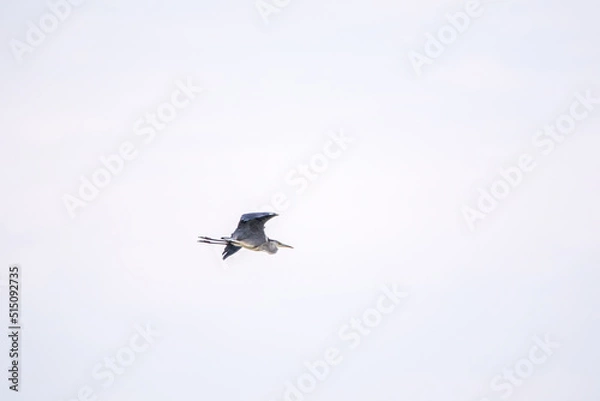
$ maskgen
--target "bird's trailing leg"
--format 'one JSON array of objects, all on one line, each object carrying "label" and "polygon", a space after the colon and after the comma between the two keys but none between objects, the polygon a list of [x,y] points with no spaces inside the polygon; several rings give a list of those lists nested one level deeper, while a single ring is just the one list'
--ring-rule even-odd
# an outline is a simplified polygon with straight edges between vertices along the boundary
[{"label": "bird's trailing leg", "polygon": [[223,245],[227,245],[231,244],[232,245],[241,247],[243,246],[240,242],[233,239],[224,237],[225,238],[217,239],[204,236],[199,236],[198,238],[198,242],[210,244]]},{"label": "bird's trailing leg", "polygon": [[204,236],[199,236],[198,238],[198,242],[203,243],[221,245],[228,245],[230,242],[226,240],[222,239],[217,239]]}]

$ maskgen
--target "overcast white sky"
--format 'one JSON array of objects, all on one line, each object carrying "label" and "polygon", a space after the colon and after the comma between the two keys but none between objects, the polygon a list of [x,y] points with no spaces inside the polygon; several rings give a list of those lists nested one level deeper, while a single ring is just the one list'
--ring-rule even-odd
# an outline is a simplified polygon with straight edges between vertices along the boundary
[{"label": "overcast white sky", "polygon": [[[6,372],[1,377],[0,399],[71,401],[88,384],[101,401],[192,399],[282,401],[286,383],[305,373],[304,362],[322,358],[327,347],[339,347],[345,359],[305,400],[499,401],[504,393],[490,388],[492,379],[528,356],[535,336],[548,336],[561,345],[506,400],[599,400],[599,325],[600,149],[600,105],[547,157],[532,145],[533,134],[569,110],[577,92],[600,96],[599,5],[593,1],[508,1],[485,4],[484,13],[417,77],[407,56],[411,50],[422,52],[426,36],[447,24],[445,14],[464,10],[466,2],[434,0],[413,1],[293,0],[265,24],[252,0],[214,1],[86,1],[18,63],[10,48],[11,39],[25,41],[28,24],[49,12],[45,1],[30,0],[0,4],[0,53],[2,132],[0,136],[1,222],[0,278],[6,279],[9,264],[19,262],[23,271],[22,383],[19,395],[7,390]],[[296,247],[271,255],[241,251],[222,265],[217,249],[195,243],[197,235],[230,235],[242,213],[258,210],[281,191],[290,203],[267,225],[268,235]],[[515,165],[522,153],[531,153],[538,165],[471,233],[460,211],[463,205],[475,206],[479,188],[487,188],[499,177],[497,170]],[[102,166],[98,159],[114,153],[129,140],[138,153],[99,195],[71,218],[62,200],[65,194],[77,195],[81,176],[89,177]],[[377,303],[381,285],[397,283],[411,295],[353,350],[337,336],[339,328]],[[134,134],[134,122],[169,100],[178,80],[188,79],[204,89],[150,144]],[[150,323],[162,336],[106,389],[92,374],[93,367],[128,344],[137,324]],[[300,194],[285,178],[325,149],[331,132],[341,132],[353,140]],[[8,340],[2,335],[0,366],[6,371]],[[2,324],[5,328],[6,290],[2,288]]]}]

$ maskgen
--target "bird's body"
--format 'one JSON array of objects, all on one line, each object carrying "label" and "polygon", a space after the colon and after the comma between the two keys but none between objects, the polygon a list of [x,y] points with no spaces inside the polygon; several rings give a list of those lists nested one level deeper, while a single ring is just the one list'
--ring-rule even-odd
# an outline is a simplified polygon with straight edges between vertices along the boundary
[{"label": "bird's body", "polygon": [[263,251],[271,254],[275,254],[279,248],[293,248],[276,240],[269,239],[264,232],[264,226],[266,222],[277,215],[276,213],[264,212],[257,212],[255,213],[249,213],[242,215],[235,231],[228,237],[221,237],[221,239],[216,239],[208,237],[200,236],[198,242],[212,244],[225,245],[225,249],[223,253],[223,259],[226,259],[238,251],[242,248],[255,251]]}]

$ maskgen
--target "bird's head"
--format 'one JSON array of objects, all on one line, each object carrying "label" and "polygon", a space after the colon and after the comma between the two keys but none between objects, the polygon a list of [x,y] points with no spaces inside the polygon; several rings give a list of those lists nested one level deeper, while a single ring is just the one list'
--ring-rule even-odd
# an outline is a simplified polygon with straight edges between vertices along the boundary
[{"label": "bird's head", "polygon": [[274,240],[278,248],[283,248],[294,249],[293,246],[288,245],[276,240]]},{"label": "bird's head", "polygon": [[285,248],[294,249],[292,246],[288,245],[276,240],[270,239],[269,240],[269,250],[271,253],[275,253],[277,252],[279,248]]}]

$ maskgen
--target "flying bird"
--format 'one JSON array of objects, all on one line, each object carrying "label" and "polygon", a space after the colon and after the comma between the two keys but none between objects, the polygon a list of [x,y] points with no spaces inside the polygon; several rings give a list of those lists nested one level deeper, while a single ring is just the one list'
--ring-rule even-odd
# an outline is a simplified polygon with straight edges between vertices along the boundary
[{"label": "flying bird", "polygon": [[292,246],[284,244],[279,241],[273,239],[269,239],[264,232],[264,226],[267,221],[279,215],[275,213],[265,212],[258,212],[254,213],[248,213],[242,215],[235,231],[228,237],[221,237],[221,239],[217,239],[204,236],[199,236],[198,242],[207,244],[226,245],[222,255],[224,260],[234,254],[242,248],[255,251],[263,251],[272,254],[276,254],[279,248],[293,248]]}]

